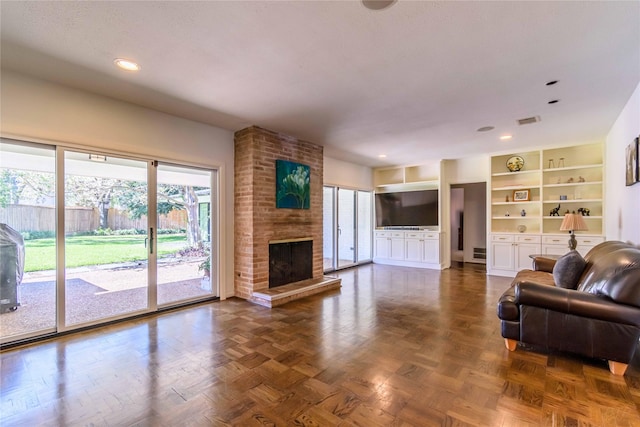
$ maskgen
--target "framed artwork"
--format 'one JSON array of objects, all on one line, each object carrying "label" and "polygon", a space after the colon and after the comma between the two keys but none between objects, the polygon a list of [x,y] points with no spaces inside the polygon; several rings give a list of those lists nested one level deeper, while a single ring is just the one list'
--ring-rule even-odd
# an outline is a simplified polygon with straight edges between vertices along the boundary
[{"label": "framed artwork", "polygon": [[309,209],[310,205],[310,166],[286,160],[276,160],[276,208]]},{"label": "framed artwork", "polygon": [[521,201],[529,201],[530,199],[530,190],[526,189],[528,190],[515,190],[513,193],[513,200],[514,202]]},{"label": "framed artwork", "polygon": [[626,148],[626,186],[631,186],[640,181],[639,158],[639,141],[640,137],[638,137],[630,144]]}]

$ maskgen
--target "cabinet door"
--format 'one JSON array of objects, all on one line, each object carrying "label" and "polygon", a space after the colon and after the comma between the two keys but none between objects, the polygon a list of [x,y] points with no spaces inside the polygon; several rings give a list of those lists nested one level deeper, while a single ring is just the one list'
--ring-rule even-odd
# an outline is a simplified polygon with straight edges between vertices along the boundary
[{"label": "cabinet door", "polygon": [[540,254],[541,248],[539,244],[517,243],[514,247],[516,251],[515,256],[516,268],[516,272],[524,269],[532,269],[532,258],[529,256],[535,254]]},{"label": "cabinet door", "polygon": [[491,263],[492,269],[505,270],[514,270],[515,265],[514,256],[514,247],[513,243],[507,242],[492,242],[491,247]]},{"label": "cabinet door", "polygon": [[439,239],[424,239],[424,252],[422,261],[424,262],[436,264],[440,263],[439,254]]},{"label": "cabinet door", "polygon": [[390,258],[391,252],[391,242],[390,238],[386,237],[375,237],[375,254],[376,258]]},{"label": "cabinet door", "polygon": [[405,256],[404,248],[405,240],[404,238],[391,237],[391,251],[390,258],[397,260],[404,260]]},{"label": "cabinet door", "polygon": [[568,245],[543,245],[542,247],[543,251],[541,252],[545,255],[563,255],[569,251]]},{"label": "cabinet door", "polygon": [[418,262],[422,261],[423,255],[423,240],[416,238],[412,238],[408,239],[405,239],[405,260],[410,261],[418,261]]}]

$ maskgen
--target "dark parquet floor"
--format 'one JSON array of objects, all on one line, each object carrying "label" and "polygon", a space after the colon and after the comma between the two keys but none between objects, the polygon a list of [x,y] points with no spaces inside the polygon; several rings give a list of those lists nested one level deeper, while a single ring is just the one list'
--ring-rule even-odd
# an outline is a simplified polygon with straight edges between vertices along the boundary
[{"label": "dark parquet floor", "polygon": [[564,354],[548,354],[519,347],[513,354],[505,349],[495,311],[496,301],[511,279],[487,277],[482,269],[468,267],[437,271],[375,265],[368,265],[339,273],[344,283],[340,291],[309,297],[271,310],[234,298],[95,329],[1,352],[1,426],[81,425],[154,426],[640,426],[640,360],[634,359],[623,378],[611,375],[605,361],[585,360]]}]

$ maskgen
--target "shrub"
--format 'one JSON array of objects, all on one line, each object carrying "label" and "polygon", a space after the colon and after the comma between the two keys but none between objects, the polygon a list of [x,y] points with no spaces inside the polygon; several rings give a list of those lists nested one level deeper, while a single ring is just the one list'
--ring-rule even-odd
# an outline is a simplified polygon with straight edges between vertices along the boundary
[{"label": "shrub", "polygon": [[142,235],[146,234],[146,230],[139,229],[135,229],[131,228],[133,229],[125,229],[115,230],[111,233],[114,235],[119,235],[117,236],[124,235]]},{"label": "shrub", "polygon": [[55,231],[22,231],[21,234],[24,240],[32,240],[50,238],[54,238],[55,236]]},{"label": "shrub", "polygon": [[157,232],[158,235],[163,234],[163,235],[168,234],[182,234],[186,232],[186,229],[178,228],[180,229],[158,229]]},{"label": "shrub", "polygon": [[107,236],[112,234],[112,230],[110,228],[102,229],[104,228],[99,228],[95,230],[94,229],[93,235],[98,236]]},{"label": "shrub", "polygon": [[209,252],[205,249],[204,248],[192,247],[188,247],[181,249],[178,251],[178,255],[182,257],[197,257],[208,256]]}]

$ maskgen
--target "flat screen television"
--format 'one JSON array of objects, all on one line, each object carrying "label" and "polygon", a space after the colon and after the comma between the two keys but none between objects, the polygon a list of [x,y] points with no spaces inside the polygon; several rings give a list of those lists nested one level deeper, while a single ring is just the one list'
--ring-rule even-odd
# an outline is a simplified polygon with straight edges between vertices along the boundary
[{"label": "flat screen television", "polygon": [[424,190],[399,192],[375,193],[375,203],[376,227],[406,227],[439,226],[438,217],[439,208],[438,199],[438,189]]}]

